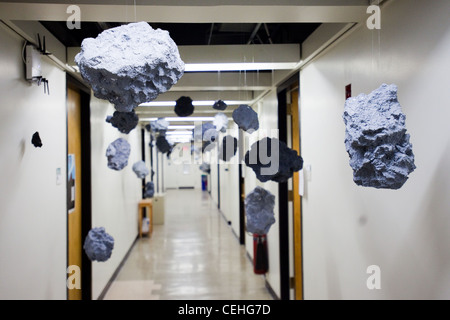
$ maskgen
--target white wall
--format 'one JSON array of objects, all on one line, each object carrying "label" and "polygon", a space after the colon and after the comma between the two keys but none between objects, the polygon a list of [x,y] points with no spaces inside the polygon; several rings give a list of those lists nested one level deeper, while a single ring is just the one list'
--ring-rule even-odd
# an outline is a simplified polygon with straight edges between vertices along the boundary
[{"label": "white wall", "polygon": [[[93,262],[92,273],[92,293],[93,299],[98,298],[105,286],[131,246],[137,235],[138,231],[137,219],[138,213],[138,202],[141,198],[141,181],[132,170],[132,165],[136,162],[141,160],[141,133],[139,127],[136,128],[127,135],[121,133],[105,121],[106,115],[112,115],[115,110],[113,106],[106,101],[91,96],[91,128],[92,160],[92,227],[105,227],[106,232],[110,234],[115,240],[114,248],[111,258],[105,262]],[[131,152],[127,166],[121,172],[107,168],[107,159],[105,155],[108,145],[119,137],[126,139],[131,144]]]},{"label": "white wall", "polygon": [[[245,195],[249,194],[257,186],[262,187],[275,195],[275,205],[274,212],[276,221],[272,226],[267,234],[267,238],[269,261],[269,270],[266,275],[266,279],[279,298],[280,296],[280,279],[279,246],[279,231],[278,218],[279,214],[278,205],[278,183],[270,181],[263,183],[258,180],[253,170],[245,165],[242,167],[245,172]],[[252,134],[244,133],[245,145],[245,152],[250,149],[253,143],[266,137],[278,137],[278,132],[276,128],[278,128],[278,102],[276,92],[274,90],[254,107],[257,111],[260,125],[260,129]],[[253,258],[253,238],[247,234],[246,237],[246,249],[249,255]]]},{"label": "white wall", "polygon": [[201,189],[201,177],[202,173],[199,169],[199,164],[194,159],[194,155],[191,156],[191,143],[180,143],[175,146],[171,154],[169,159],[165,158],[164,163],[164,184],[166,189],[168,188],[177,189],[181,187],[193,187],[196,189]]},{"label": "white wall", "polygon": [[[305,165],[312,165],[311,180],[307,182],[306,195],[303,199],[304,297],[311,299],[450,299],[450,201],[448,195],[450,188],[450,132],[448,128],[450,94],[448,77],[450,70],[450,21],[448,17],[450,2],[446,0],[420,1],[397,0],[390,2],[382,12],[382,32],[368,30],[363,25],[343,41],[301,71],[301,147]],[[369,93],[383,83],[396,83],[399,89],[399,100],[407,117],[406,124],[411,137],[417,168],[403,187],[397,191],[357,187],[352,180],[352,172],[344,144],[345,128],[342,117],[345,100],[344,87],[350,82],[353,86],[353,95]],[[381,269],[381,290],[368,290],[366,283],[368,276],[366,270],[369,265],[378,265]]]},{"label": "white wall", "polygon": [[[231,227],[236,236],[239,237],[240,230],[240,207],[239,178],[239,149],[233,158],[226,162],[219,160],[220,166],[221,203],[221,210],[228,221],[231,222]],[[221,133],[219,139],[221,144],[224,136],[230,135],[238,139],[239,137],[239,130],[237,124],[231,121],[230,129],[228,129],[226,133]]]},{"label": "white wall", "polygon": [[[53,65],[47,57],[42,58],[43,75],[49,80],[51,95],[45,95],[42,87],[33,86],[24,81],[24,67],[21,56],[23,42],[18,36],[0,26],[0,107],[0,151],[2,155],[0,159],[0,246],[0,299],[66,299],[66,151],[66,88],[65,73]],[[43,144],[42,148],[35,148],[30,141],[35,131],[39,132]],[[62,184],[56,185],[56,169],[61,169]]]}]

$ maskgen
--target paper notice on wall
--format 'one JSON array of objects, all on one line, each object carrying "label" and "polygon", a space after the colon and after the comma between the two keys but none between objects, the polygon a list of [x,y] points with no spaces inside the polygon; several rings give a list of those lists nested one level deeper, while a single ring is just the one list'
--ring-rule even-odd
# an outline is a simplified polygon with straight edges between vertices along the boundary
[{"label": "paper notice on wall", "polygon": [[304,171],[303,169],[299,171],[299,195],[302,196],[304,195]]}]

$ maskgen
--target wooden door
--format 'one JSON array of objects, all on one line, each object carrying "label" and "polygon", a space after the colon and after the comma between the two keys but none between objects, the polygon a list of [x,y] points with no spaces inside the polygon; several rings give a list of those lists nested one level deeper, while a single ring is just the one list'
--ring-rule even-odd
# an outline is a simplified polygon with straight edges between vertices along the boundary
[{"label": "wooden door", "polygon": [[[67,90],[67,120],[68,142],[68,158],[72,156],[75,172],[74,187],[71,191],[71,186],[68,182],[68,266],[77,265],[81,272],[82,263],[82,216],[81,181],[82,177],[81,166],[81,97],[79,91],[69,86]],[[82,289],[73,288],[68,290],[68,300],[82,300]],[[73,196],[75,200],[73,204],[70,200]]]},{"label": "wooden door", "polygon": [[[295,288],[295,300],[303,300],[303,283],[302,260],[302,228],[301,197],[299,194],[299,173],[295,172],[293,176],[293,191],[292,200],[293,206],[294,250],[294,266]],[[292,147],[300,155],[300,131],[299,118],[298,89],[291,91],[291,105],[290,110],[292,122],[291,124],[292,132]]]}]

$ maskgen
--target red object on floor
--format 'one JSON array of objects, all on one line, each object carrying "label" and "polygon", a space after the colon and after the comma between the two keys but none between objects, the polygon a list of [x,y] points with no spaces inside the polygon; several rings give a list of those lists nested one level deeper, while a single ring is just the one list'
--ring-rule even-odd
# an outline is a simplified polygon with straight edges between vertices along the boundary
[{"label": "red object on floor", "polygon": [[267,238],[265,234],[261,235],[253,234],[253,256],[254,274],[265,274],[268,270],[268,259],[267,242]]}]

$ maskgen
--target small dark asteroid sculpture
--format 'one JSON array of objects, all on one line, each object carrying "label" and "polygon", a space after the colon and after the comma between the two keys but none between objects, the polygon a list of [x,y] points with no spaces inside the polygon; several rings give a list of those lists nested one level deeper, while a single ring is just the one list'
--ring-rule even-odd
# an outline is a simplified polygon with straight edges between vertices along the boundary
[{"label": "small dark asteroid sculpture", "polygon": [[219,159],[221,159],[224,161],[228,161],[236,154],[238,146],[238,140],[230,135],[228,135],[223,138],[222,143],[219,149]]},{"label": "small dark asteroid sculpture", "polygon": [[172,147],[164,135],[159,135],[156,140],[156,146],[161,153],[168,153],[172,148]]},{"label": "small dark asteroid sculpture", "polygon": [[265,189],[258,186],[250,193],[246,196],[245,201],[245,209],[247,220],[247,231],[251,233],[260,235],[267,234],[270,228],[275,222],[274,212],[275,200],[275,196]]},{"label": "small dark asteroid sculpture", "polygon": [[146,183],[145,188],[144,197],[147,198],[152,198],[154,195],[154,183],[150,181]]},{"label": "small dark asteroid sculpture", "polygon": [[116,128],[122,133],[127,134],[133,130],[137,125],[139,121],[139,119],[134,110],[130,112],[124,112],[114,111],[113,116],[109,116],[106,118],[106,122],[111,123],[112,126]]},{"label": "small dark asteroid sculpture", "polygon": [[203,163],[199,166],[199,168],[200,170],[205,173],[210,174],[210,164],[209,164],[205,162]]},{"label": "small dark asteroid sculpture", "polygon": [[250,106],[246,105],[240,105],[238,108],[233,111],[232,115],[233,119],[240,129],[251,132],[257,131],[259,128],[259,124],[258,115]]},{"label": "small dark asteroid sculpture", "polygon": [[149,174],[149,171],[146,166],[144,161],[139,161],[135,163],[134,162],[132,169],[137,176],[138,178],[143,179]]},{"label": "small dark asteroid sculpture", "polygon": [[88,233],[85,239],[83,247],[88,258],[92,261],[97,261],[102,262],[107,261],[110,257],[112,253],[114,246],[114,241],[113,237],[106,233],[104,227],[99,227],[97,228],[92,228]]},{"label": "small dark asteroid sculpture", "polygon": [[190,97],[182,96],[176,102],[175,109],[174,107],[174,112],[180,117],[186,117],[191,115],[194,111],[194,107],[192,103],[192,99]]},{"label": "small dark asteroid sculpture", "polygon": [[227,104],[223,101],[221,100],[216,101],[213,105],[213,108],[217,110],[221,110],[222,111],[226,109],[227,108]]},{"label": "small dark asteroid sculpture", "polygon": [[353,180],[359,186],[389,189],[400,189],[407,180],[409,174],[415,170],[414,157],[410,141],[410,135],[406,133],[405,122],[406,118],[402,111],[397,96],[397,86],[384,84],[368,95],[363,94],[346,100],[343,117],[346,127],[345,146],[350,158],[350,165],[353,170]]},{"label": "small dark asteroid sculpture", "polygon": [[39,148],[43,146],[41,139],[39,135],[39,132],[35,132],[32,137],[31,143],[35,146],[33,147],[39,147]]},{"label": "small dark asteroid sculpture", "polygon": [[270,180],[280,183],[285,182],[292,177],[294,172],[301,170],[303,166],[303,159],[298,155],[296,151],[291,149],[283,142],[275,138],[265,138],[252,145],[250,150],[245,154],[245,163],[248,167],[252,168],[260,182],[265,182]]},{"label": "small dark asteroid sculpture", "polygon": [[111,143],[108,147],[106,151],[106,155],[108,160],[108,168],[119,171],[128,165],[128,160],[131,150],[130,144],[126,140],[122,138],[118,138],[118,139]]}]

